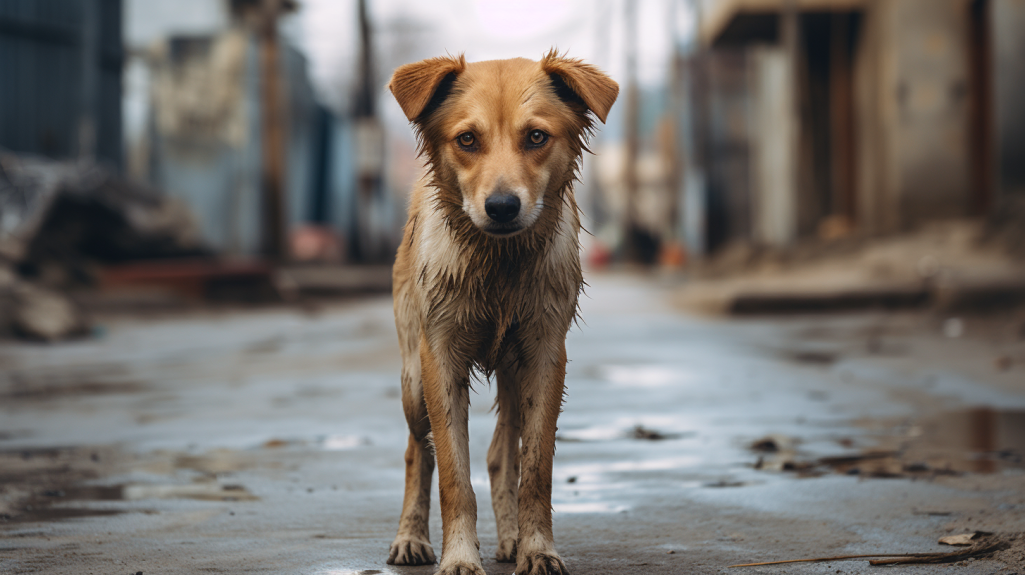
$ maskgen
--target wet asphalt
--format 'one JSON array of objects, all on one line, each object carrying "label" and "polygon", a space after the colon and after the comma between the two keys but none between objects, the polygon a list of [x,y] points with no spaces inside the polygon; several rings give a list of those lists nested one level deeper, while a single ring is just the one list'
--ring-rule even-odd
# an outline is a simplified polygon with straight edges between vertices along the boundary
[{"label": "wet asphalt", "polygon": [[[950,551],[937,538],[974,529],[1005,535],[1025,532],[1025,320],[1018,314],[954,317],[932,312],[868,313],[731,320],[690,316],[676,306],[674,282],[630,275],[590,275],[580,323],[568,337],[568,393],[559,426],[553,495],[555,543],[571,573],[859,573],[879,570],[860,560],[729,569],[731,564],[850,554]],[[376,297],[312,308],[190,312],[176,317],[106,320],[96,338],[56,345],[0,343],[0,573],[163,573],[430,574],[434,567],[401,568],[384,565],[401,507],[406,430],[399,399],[399,361],[389,297]],[[471,451],[482,555],[487,573],[509,574],[514,566],[493,561],[496,539],[484,459],[493,426],[493,388],[478,382],[471,397]],[[1021,573],[1015,553],[945,565],[890,567],[893,573]],[[435,482],[431,534],[440,553],[441,530]]]}]

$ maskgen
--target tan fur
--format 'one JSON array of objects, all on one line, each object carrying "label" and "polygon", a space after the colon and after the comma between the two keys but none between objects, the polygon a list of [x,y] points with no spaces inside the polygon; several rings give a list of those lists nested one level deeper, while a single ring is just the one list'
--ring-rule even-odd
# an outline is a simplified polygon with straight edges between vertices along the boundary
[{"label": "tan fur", "polygon": [[[444,545],[438,573],[483,575],[476,532],[476,501],[470,480],[467,420],[471,374],[477,370],[486,377],[496,374],[499,420],[487,459],[499,540],[498,561],[516,561],[518,574],[565,574],[565,566],[554,549],[551,518],[551,480],[556,424],[562,403],[566,362],[565,336],[575,315],[582,278],[578,251],[579,215],[571,187],[595,116],[604,121],[618,93],[618,85],[594,67],[550,53],[539,62],[520,59],[467,64],[461,56],[426,60],[398,68],[388,85],[417,132],[427,171],[412,193],[408,220],[394,269],[395,316],[403,359],[402,398],[410,433],[406,459],[406,490],[399,530],[388,559],[393,565],[434,563],[427,525],[433,456],[428,442],[432,440],[438,468]],[[517,219],[499,230],[486,214],[483,202],[496,192],[515,194],[522,205]],[[525,138],[536,129],[549,135],[544,147],[530,148]],[[457,138],[468,131],[475,136],[473,150],[457,145]]]}]

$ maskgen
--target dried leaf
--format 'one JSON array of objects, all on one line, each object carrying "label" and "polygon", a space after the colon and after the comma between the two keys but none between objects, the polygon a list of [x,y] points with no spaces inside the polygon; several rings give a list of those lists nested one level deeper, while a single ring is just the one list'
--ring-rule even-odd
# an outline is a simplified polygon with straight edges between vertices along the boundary
[{"label": "dried leaf", "polygon": [[972,545],[974,540],[989,534],[988,532],[976,531],[972,532],[942,537],[937,541],[942,544],[956,546],[963,546]]},{"label": "dried leaf", "polygon": [[972,544],[972,540],[976,535],[973,533],[962,534],[942,537],[938,541],[939,543],[947,545],[958,546],[967,546]]}]

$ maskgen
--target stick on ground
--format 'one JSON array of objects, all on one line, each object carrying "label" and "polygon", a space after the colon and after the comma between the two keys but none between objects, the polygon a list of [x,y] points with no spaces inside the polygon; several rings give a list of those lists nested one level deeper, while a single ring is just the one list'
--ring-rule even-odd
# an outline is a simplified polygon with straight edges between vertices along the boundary
[{"label": "stick on ground", "polygon": [[774,561],[731,565],[727,568],[762,566],[806,562],[823,562],[855,559],[874,558],[870,561],[870,565],[911,564],[930,564],[952,562],[967,558],[987,555],[1000,549],[1005,545],[1001,540],[978,545],[960,551],[939,553],[883,554],[869,554],[847,555]]}]

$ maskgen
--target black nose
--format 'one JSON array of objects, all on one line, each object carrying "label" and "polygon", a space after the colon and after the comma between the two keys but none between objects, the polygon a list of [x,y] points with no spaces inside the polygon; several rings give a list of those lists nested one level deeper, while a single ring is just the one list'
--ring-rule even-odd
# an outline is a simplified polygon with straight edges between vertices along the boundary
[{"label": "black nose", "polygon": [[489,196],[485,201],[485,210],[488,216],[493,220],[499,223],[508,223],[517,217],[520,207],[520,200],[516,195],[500,193]]}]

